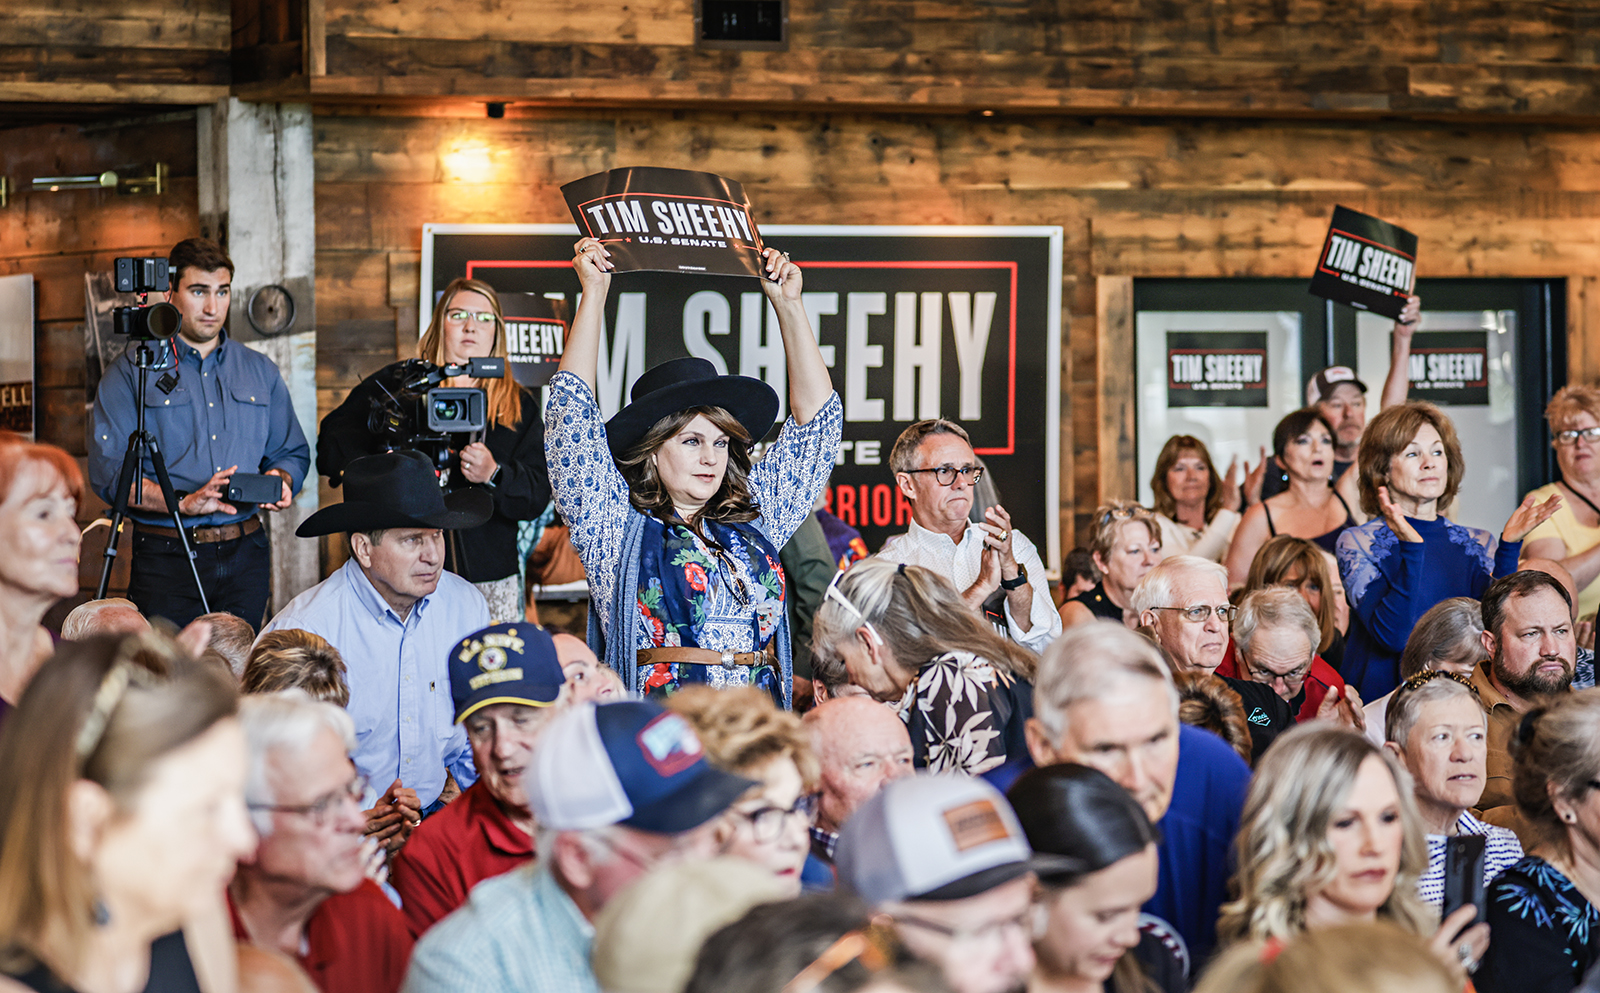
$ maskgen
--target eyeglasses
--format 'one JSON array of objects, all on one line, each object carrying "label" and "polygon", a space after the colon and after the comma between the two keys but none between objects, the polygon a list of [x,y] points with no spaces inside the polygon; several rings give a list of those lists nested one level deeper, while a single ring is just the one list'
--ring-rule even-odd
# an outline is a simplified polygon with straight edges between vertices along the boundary
[{"label": "eyeglasses", "polygon": [[1600,426],[1581,429],[1566,430],[1555,433],[1553,444],[1561,446],[1572,446],[1580,439],[1593,444],[1600,443]]},{"label": "eyeglasses", "polygon": [[1286,686],[1303,680],[1313,663],[1309,661],[1286,673],[1278,673],[1268,669],[1256,667],[1246,663],[1245,668],[1252,681],[1260,682],[1269,685],[1282,679]]},{"label": "eyeglasses", "polygon": [[932,473],[939,485],[946,486],[952,485],[957,475],[963,477],[968,485],[976,485],[985,473],[984,467],[971,465],[958,468],[950,465],[942,465],[932,468],[905,470],[906,474]]},{"label": "eyeglasses", "polygon": [[844,570],[837,571],[825,591],[825,600],[832,600],[839,604],[860,620],[863,626],[867,628],[873,639],[878,645],[882,646],[884,641],[870,621],[865,616],[842,592],[838,587],[845,574]]},{"label": "eyeglasses", "polygon": [[993,921],[971,928],[958,928],[909,914],[895,913],[892,919],[899,924],[907,924],[935,933],[948,939],[954,944],[974,944],[999,941],[1009,934],[1019,934],[1031,939],[1033,912],[1031,908],[1016,917]]},{"label": "eyeglasses", "polygon": [[755,841],[762,843],[771,842],[779,838],[791,818],[799,818],[804,821],[809,819],[810,804],[807,797],[801,797],[788,809],[769,804],[754,810],[734,812],[750,822]]},{"label": "eyeglasses", "polygon": [[1238,607],[1227,604],[1214,606],[1202,604],[1188,607],[1156,607],[1151,609],[1158,610],[1180,611],[1183,615],[1184,620],[1195,623],[1204,623],[1213,612],[1223,623],[1228,623],[1239,611]]},{"label": "eyeglasses", "polygon": [[464,322],[471,321],[479,324],[490,325],[495,324],[495,315],[492,311],[474,312],[457,308],[453,308],[446,311],[444,316],[448,320],[456,322]]},{"label": "eyeglasses", "polygon": [[364,775],[357,773],[347,784],[319,798],[310,804],[294,805],[251,803],[247,804],[249,810],[267,811],[305,816],[317,827],[324,827],[339,809],[340,803],[349,802],[359,809],[367,793],[368,781]]}]

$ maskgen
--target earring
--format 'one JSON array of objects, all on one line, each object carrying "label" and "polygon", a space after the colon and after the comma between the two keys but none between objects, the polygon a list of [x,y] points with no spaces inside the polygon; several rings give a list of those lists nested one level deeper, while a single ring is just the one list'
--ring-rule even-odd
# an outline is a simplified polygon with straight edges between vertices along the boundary
[{"label": "earring", "polygon": [[1576,822],[1576,816],[1570,811],[1563,814],[1562,818],[1565,823],[1571,824]]}]

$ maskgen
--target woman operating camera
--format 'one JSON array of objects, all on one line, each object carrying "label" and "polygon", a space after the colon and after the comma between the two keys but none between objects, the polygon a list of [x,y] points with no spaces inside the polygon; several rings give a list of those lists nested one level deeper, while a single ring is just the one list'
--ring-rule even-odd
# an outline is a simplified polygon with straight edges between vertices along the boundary
[{"label": "woman operating camera", "polygon": [[[485,594],[495,623],[523,619],[524,607],[518,567],[518,522],[539,517],[551,500],[545,465],[543,427],[537,398],[508,374],[502,379],[478,379],[462,376],[445,380],[441,386],[482,388],[486,394],[487,431],[480,441],[467,434],[451,435],[452,460],[457,466],[450,487],[483,486],[494,496],[494,514],[483,526],[454,533],[448,568],[477,585]],[[418,358],[440,366],[463,364],[474,358],[508,356],[504,318],[494,289],[480,281],[459,277],[448,284],[438,300],[428,330],[418,344]],[[374,433],[369,424],[374,406],[396,393],[407,363],[397,361],[365,379],[322,422],[318,440],[318,471],[338,486],[345,466],[353,459],[402,446]]]}]

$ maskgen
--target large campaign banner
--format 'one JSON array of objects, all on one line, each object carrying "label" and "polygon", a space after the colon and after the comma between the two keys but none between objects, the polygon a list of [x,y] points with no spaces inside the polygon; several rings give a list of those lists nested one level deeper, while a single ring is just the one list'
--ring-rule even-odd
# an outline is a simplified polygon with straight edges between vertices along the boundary
[{"label": "large campaign banner", "polygon": [[[892,444],[907,424],[940,415],[966,427],[1016,525],[1036,542],[1052,571],[1059,569],[1059,397],[1062,229],[1058,227],[874,227],[766,225],[760,230],[763,242],[787,251],[804,272],[804,303],[844,406],[843,440],[827,495],[828,508],[861,531],[870,549],[907,528],[911,515],[887,465]],[[687,355],[703,357],[724,372],[764,378],[786,402],[784,354],[774,315],[754,277],[641,271],[615,274],[607,303],[605,340],[599,359],[597,400],[607,418],[623,406],[634,381],[655,363]],[[424,327],[440,290],[454,277],[471,276],[494,285],[505,306],[519,379],[531,385],[547,380],[581,288],[570,264],[579,229],[571,225],[429,225],[424,226],[420,313]]]}]

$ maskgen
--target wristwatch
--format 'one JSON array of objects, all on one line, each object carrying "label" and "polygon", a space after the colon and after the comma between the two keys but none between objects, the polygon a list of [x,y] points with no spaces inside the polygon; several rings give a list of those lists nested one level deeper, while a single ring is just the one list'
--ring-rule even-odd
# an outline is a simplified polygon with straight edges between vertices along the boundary
[{"label": "wristwatch", "polygon": [[1025,565],[1019,563],[1018,570],[1018,574],[1014,579],[1008,580],[1002,579],[999,585],[1003,590],[1012,591],[1020,588],[1028,583],[1028,577]]}]

